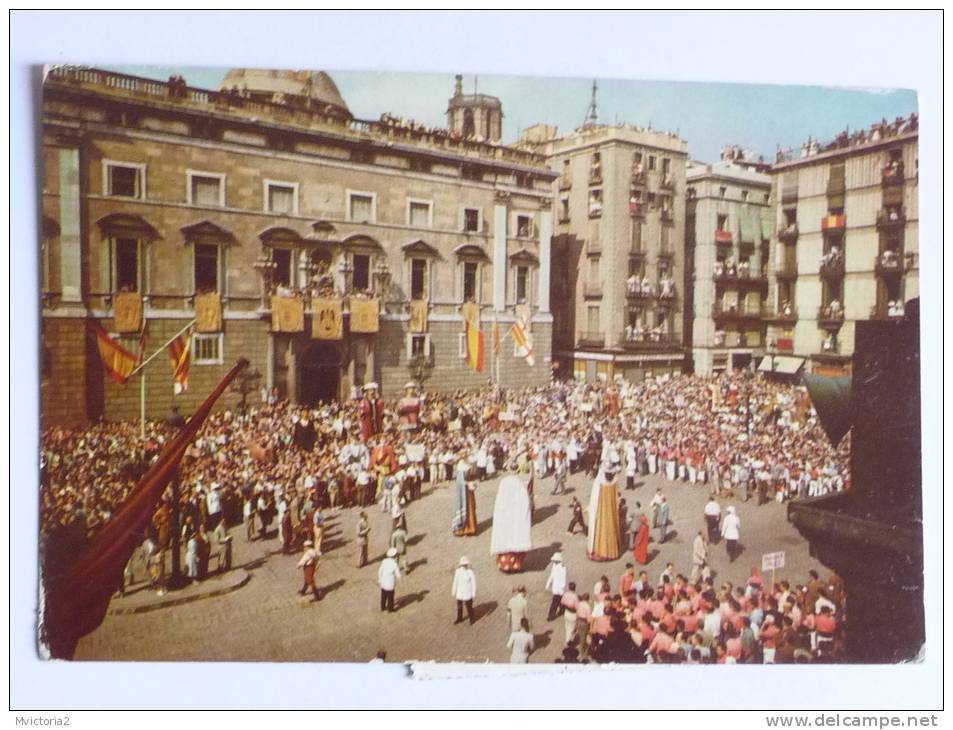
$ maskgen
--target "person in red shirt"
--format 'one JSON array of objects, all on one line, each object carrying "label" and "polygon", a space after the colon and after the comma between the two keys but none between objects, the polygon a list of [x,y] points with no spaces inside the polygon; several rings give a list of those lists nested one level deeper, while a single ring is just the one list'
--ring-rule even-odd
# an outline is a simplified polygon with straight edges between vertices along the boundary
[{"label": "person in red shirt", "polygon": [[763,663],[767,664],[775,662],[775,656],[777,645],[777,641],[780,634],[780,628],[775,625],[773,615],[768,615],[765,618],[760,631],[760,640],[762,645],[763,659]]},{"label": "person in red shirt", "polygon": [[630,563],[626,563],[625,570],[620,579],[620,595],[625,596],[632,591],[635,581],[635,576],[634,565]]},{"label": "person in red shirt", "polygon": [[829,606],[823,605],[814,620],[814,628],[816,632],[816,642],[817,652],[819,657],[828,657],[833,651],[835,635],[837,627],[837,622],[833,615]]}]

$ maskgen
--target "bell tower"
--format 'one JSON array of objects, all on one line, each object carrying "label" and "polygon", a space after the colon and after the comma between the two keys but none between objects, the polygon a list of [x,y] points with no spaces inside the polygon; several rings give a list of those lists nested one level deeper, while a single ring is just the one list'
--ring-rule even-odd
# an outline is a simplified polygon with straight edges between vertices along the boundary
[{"label": "bell tower", "polygon": [[449,100],[447,112],[447,125],[450,132],[461,137],[497,144],[502,139],[502,105],[497,97],[477,93],[477,78],[474,76],[474,89],[472,94],[465,94],[463,88],[463,76],[459,74],[455,76],[454,94]]}]

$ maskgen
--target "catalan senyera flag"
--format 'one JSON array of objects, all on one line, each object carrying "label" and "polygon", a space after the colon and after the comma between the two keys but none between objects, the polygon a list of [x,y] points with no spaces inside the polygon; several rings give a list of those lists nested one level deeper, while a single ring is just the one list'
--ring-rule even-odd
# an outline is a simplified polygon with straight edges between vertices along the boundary
[{"label": "catalan senyera flag", "polygon": [[191,362],[191,340],[194,328],[190,328],[186,332],[174,339],[168,346],[170,361],[173,370],[174,382],[174,394],[178,395],[187,390],[188,386],[188,380]]},{"label": "catalan senyera flag", "polygon": [[120,385],[125,383],[141,360],[144,341],[144,335],[140,337],[140,353],[136,355],[130,352],[112,339],[106,331],[97,323],[90,321],[86,324],[90,332],[95,336],[99,353],[108,376]]},{"label": "catalan senyera flag", "polygon": [[535,365],[535,359],[531,335],[526,329],[524,324],[518,320],[511,329],[511,335],[520,349],[520,353],[531,367]]},{"label": "catalan senyera flag", "polygon": [[468,321],[465,321],[466,353],[466,359],[471,368],[480,373],[484,372],[485,354],[485,336],[477,327]]}]

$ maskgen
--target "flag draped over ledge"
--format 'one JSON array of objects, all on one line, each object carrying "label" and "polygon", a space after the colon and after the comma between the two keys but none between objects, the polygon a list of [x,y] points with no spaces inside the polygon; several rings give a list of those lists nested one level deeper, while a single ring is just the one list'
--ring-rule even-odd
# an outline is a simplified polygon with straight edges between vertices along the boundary
[{"label": "flag draped over ledge", "polygon": [[465,319],[466,357],[468,365],[477,372],[481,373],[484,371],[485,353],[485,337],[478,327]]},{"label": "flag draped over ledge", "polygon": [[187,390],[189,374],[191,363],[191,340],[194,329],[190,328],[169,343],[168,348],[174,379],[174,394],[178,395]]},{"label": "flag draped over ledge", "polygon": [[130,352],[113,340],[105,330],[97,323],[93,321],[87,321],[87,328],[96,339],[97,347],[107,375],[117,383],[124,384],[128,379],[135,368],[141,360],[144,340],[141,335],[140,340],[140,353],[136,355]]},{"label": "flag draped over ledge", "polygon": [[531,335],[522,321],[517,320],[511,329],[511,334],[519,349],[519,354],[524,357],[529,366],[533,367],[535,363],[535,359]]},{"label": "flag draped over ledge", "polygon": [[80,638],[96,629],[101,623],[113,594],[122,578],[124,568],[137,545],[166,487],[173,477],[186,449],[198,433],[216,401],[249,361],[241,358],[165,448],[148,472],[144,475],[128,500],[75,561],[61,572],[62,566],[46,565],[43,572],[44,598],[40,623],[41,638],[54,658],[71,659]]}]

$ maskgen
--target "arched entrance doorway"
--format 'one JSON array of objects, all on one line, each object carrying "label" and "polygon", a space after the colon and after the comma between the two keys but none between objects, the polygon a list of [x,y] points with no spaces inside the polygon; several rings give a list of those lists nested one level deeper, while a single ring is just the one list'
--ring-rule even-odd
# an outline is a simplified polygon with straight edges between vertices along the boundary
[{"label": "arched entrance doorway", "polygon": [[312,344],[299,359],[297,388],[298,404],[312,406],[321,401],[336,401],[339,395],[341,368],[341,353],[337,345],[327,342]]}]

